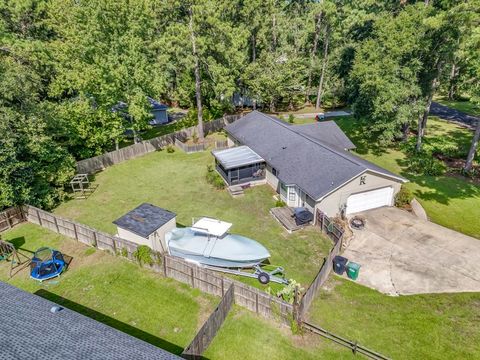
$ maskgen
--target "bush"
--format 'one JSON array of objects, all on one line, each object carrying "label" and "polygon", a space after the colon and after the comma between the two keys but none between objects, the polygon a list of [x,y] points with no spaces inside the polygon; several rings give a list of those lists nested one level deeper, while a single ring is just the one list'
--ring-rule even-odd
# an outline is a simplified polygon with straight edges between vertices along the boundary
[{"label": "bush", "polygon": [[299,294],[303,292],[304,290],[299,283],[292,279],[290,279],[290,281],[288,285],[287,285],[281,290],[276,293],[276,296],[291,304],[295,303],[294,302],[295,296],[295,291]]},{"label": "bush", "polygon": [[175,151],[175,149],[172,145],[168,145],[166,149],[167,149],[167,153],[174,153]]},{"label": "bush", "polygon": [[441,161],[435,158],[431,154],[423,153],[418,153],[416,154],[412,154],[408,159],[408,164],[407,168],[409,172],[415,175],[439,176],[445,173],[446,169],[445,164]]},{"label": "bush", "polygon": [[295,118],[293,114],[289,114],[288,118],[288,122],[292,124],[294,123],[294,120]]},{"label": "bush", "polygon": [[132,255],[136,258],[140,265],[146,264],[150,266],[152,266],[154,262],[152,258],[152,252],[150,248],[148,246],[144,245],[140,245],[137,249]]},{"label": "bush", "polygon": [[402,186],[399,192],[396,194],[395,199],[395,206],[400,207],[405,207],[405,206],[410,204],[414,197],[410,190],[403,186]]},{"label": "bush", "polygon": [[280,199],[278,199],[275,204],[275,207],[285,207],[286,205],[286,203]]},{"label": "bush", "polygon": [[207,168],[206,179],[208,183],[212,185],[215,189],[221,190],[225,188],[225,183],[223,179],[213,167],[212,165],[208,165]]}]

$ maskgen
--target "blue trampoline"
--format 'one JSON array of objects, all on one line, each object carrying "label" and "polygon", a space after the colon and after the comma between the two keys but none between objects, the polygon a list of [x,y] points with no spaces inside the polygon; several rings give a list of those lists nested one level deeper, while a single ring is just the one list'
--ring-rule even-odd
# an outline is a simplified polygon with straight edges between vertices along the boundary
[{"label": "blue trampoline", "polygon": [[35,252],[31,262],[31,270],[30,274],[31,278],[36,280],[41,281],[47,280],[58,276],[65,270],[67,265],[61,252],[55,250],[48,247],[42,247]]}]

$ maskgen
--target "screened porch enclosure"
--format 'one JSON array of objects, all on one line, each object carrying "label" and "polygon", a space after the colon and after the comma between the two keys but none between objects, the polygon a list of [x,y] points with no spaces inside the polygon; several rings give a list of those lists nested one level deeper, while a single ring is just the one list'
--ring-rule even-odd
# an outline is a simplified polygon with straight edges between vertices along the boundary
[{"label": "screened porch enclosure", "polygon": [[217,171],[229,185],[236,185],[265,179],[265,161],[257,154],[247,146],[241,146],[212,152],[215,158]]}]

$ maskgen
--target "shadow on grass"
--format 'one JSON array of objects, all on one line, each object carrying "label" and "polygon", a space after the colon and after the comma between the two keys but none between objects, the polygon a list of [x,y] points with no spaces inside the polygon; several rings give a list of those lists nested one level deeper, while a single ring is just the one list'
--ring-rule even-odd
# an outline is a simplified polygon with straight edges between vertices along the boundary
[{"label": "shadow on grass", "polygon": [[381,144],[378,139],[378,134],[374,133],[369,130],[370,125],[366,119],[356,119],[352,116],[333,119],[337,124],[345,133],[354,144],[356,147],[355,152],[361,155],[365,155],[371,153],[377,156],[380,156],[388,151],[388,147]]},{"label": "shadow on grass", "polygon": [[51,301],[64,307],[107,325],[132,336],[173,353],[177,354],[181,354],[183,350],[181,347],[134,327],[101,313],[60,296],[43,289],[35,291],[35,294],[43,298]]}]

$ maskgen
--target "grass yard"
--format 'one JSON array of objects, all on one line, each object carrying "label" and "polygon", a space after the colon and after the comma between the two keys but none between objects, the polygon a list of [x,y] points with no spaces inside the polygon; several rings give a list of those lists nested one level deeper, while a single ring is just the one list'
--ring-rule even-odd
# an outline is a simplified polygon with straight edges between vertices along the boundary
[{"label": "grass yard", "polygon": [[433,100],[441,104],[457,110],[468,114],[476,116],[480,116],[480,108],[470,101],[466,99],[462,100],[450,100],[449,101],[447,97],[438,97]]},{"label": "grass yard", "polygon": [[112,256],[105,252],[91,248],[32,224],[22,224],[3,234],[3,240],[11,241],[23,253],[30,257],[35,250],[42,246],[51,246],[74,258],[67,272],[57,278],[41,284],[29,278],[28,269],[24,269],[9,280],[10,263],[0,262],[0,279],[22,289],[39,295],[138,338],[177,354],[181,353],[184,347],[190,343],[197,331],[217,304],[219,299],[202,293],[176,281],[163,278],[124,259]]},{"label": "grass yard", "polygon": [[290,329],[265,320],[246,310],[235,306],[230,312],[225,322],[204,355],[208,359],[250,360],[263,359],[300,359],[304,360],[323,359],[354,359],[359,358],[348,350],[330,341],[306,332],[302,335],[292,335]]},{"label": "grass yard", "polygon": [[480,359],[480,293],[441,294],[389,297],[378,292],[332,275],[330,279],[313,304],[310,313],[311,320],[337,334],[351,339],[394,359]]},{"label": "grass yard", "polygon": [[[347,117],[334,120],[357,146],[356,153],[360,156],[395,173],[399,174],[410,180],[406,185],[412,192],[425,209],[430,219],[436,223],[480,239],[480,190],[480,186],[463,177],[450,175],[436,176],[413,176],[406,172],[406,156],[401,150],[392,148],[387,149],[381,148],[376,144],[375,139],[368,138],[365,129],[366,124]],[[427,126],[427,134],[424,142],[440,142],[461,149],[468,149],[472,135],[470,131],[457,125],[440,120],[434,117],[430,117]]]},{"label": "grass yard", "polygon": [[[99,187],[87,200],[72,200],[63,204],[56,209],[55,213],[113,234],[117,231],[113,221],[145,201],[178,213],[177,223],[187,226],[191,225],[192,217],[210,216],[234,223],[231,231],[257,240],[267,247],[272,255],[271,260],[272,264],[283,266],[288,277],[296,280],[307,286],[316,274],[322,262],[323,257],[331,246],[331,242],[323,237],[318,229],[310,228],[289,235],[278,222],[270,215],[269,209],[275,206],[274,191],[267,185],[248,189],[243,197],[233,199],[226,190],[217,191],[205,181],[207,165],[213,163],[213,156],[208,152],[186,154],[177,149],[174,153],[159,151],[134,160],[110,167],[96,176],[95,182]],[[254,279],[248,283],[261,285]]]}]

